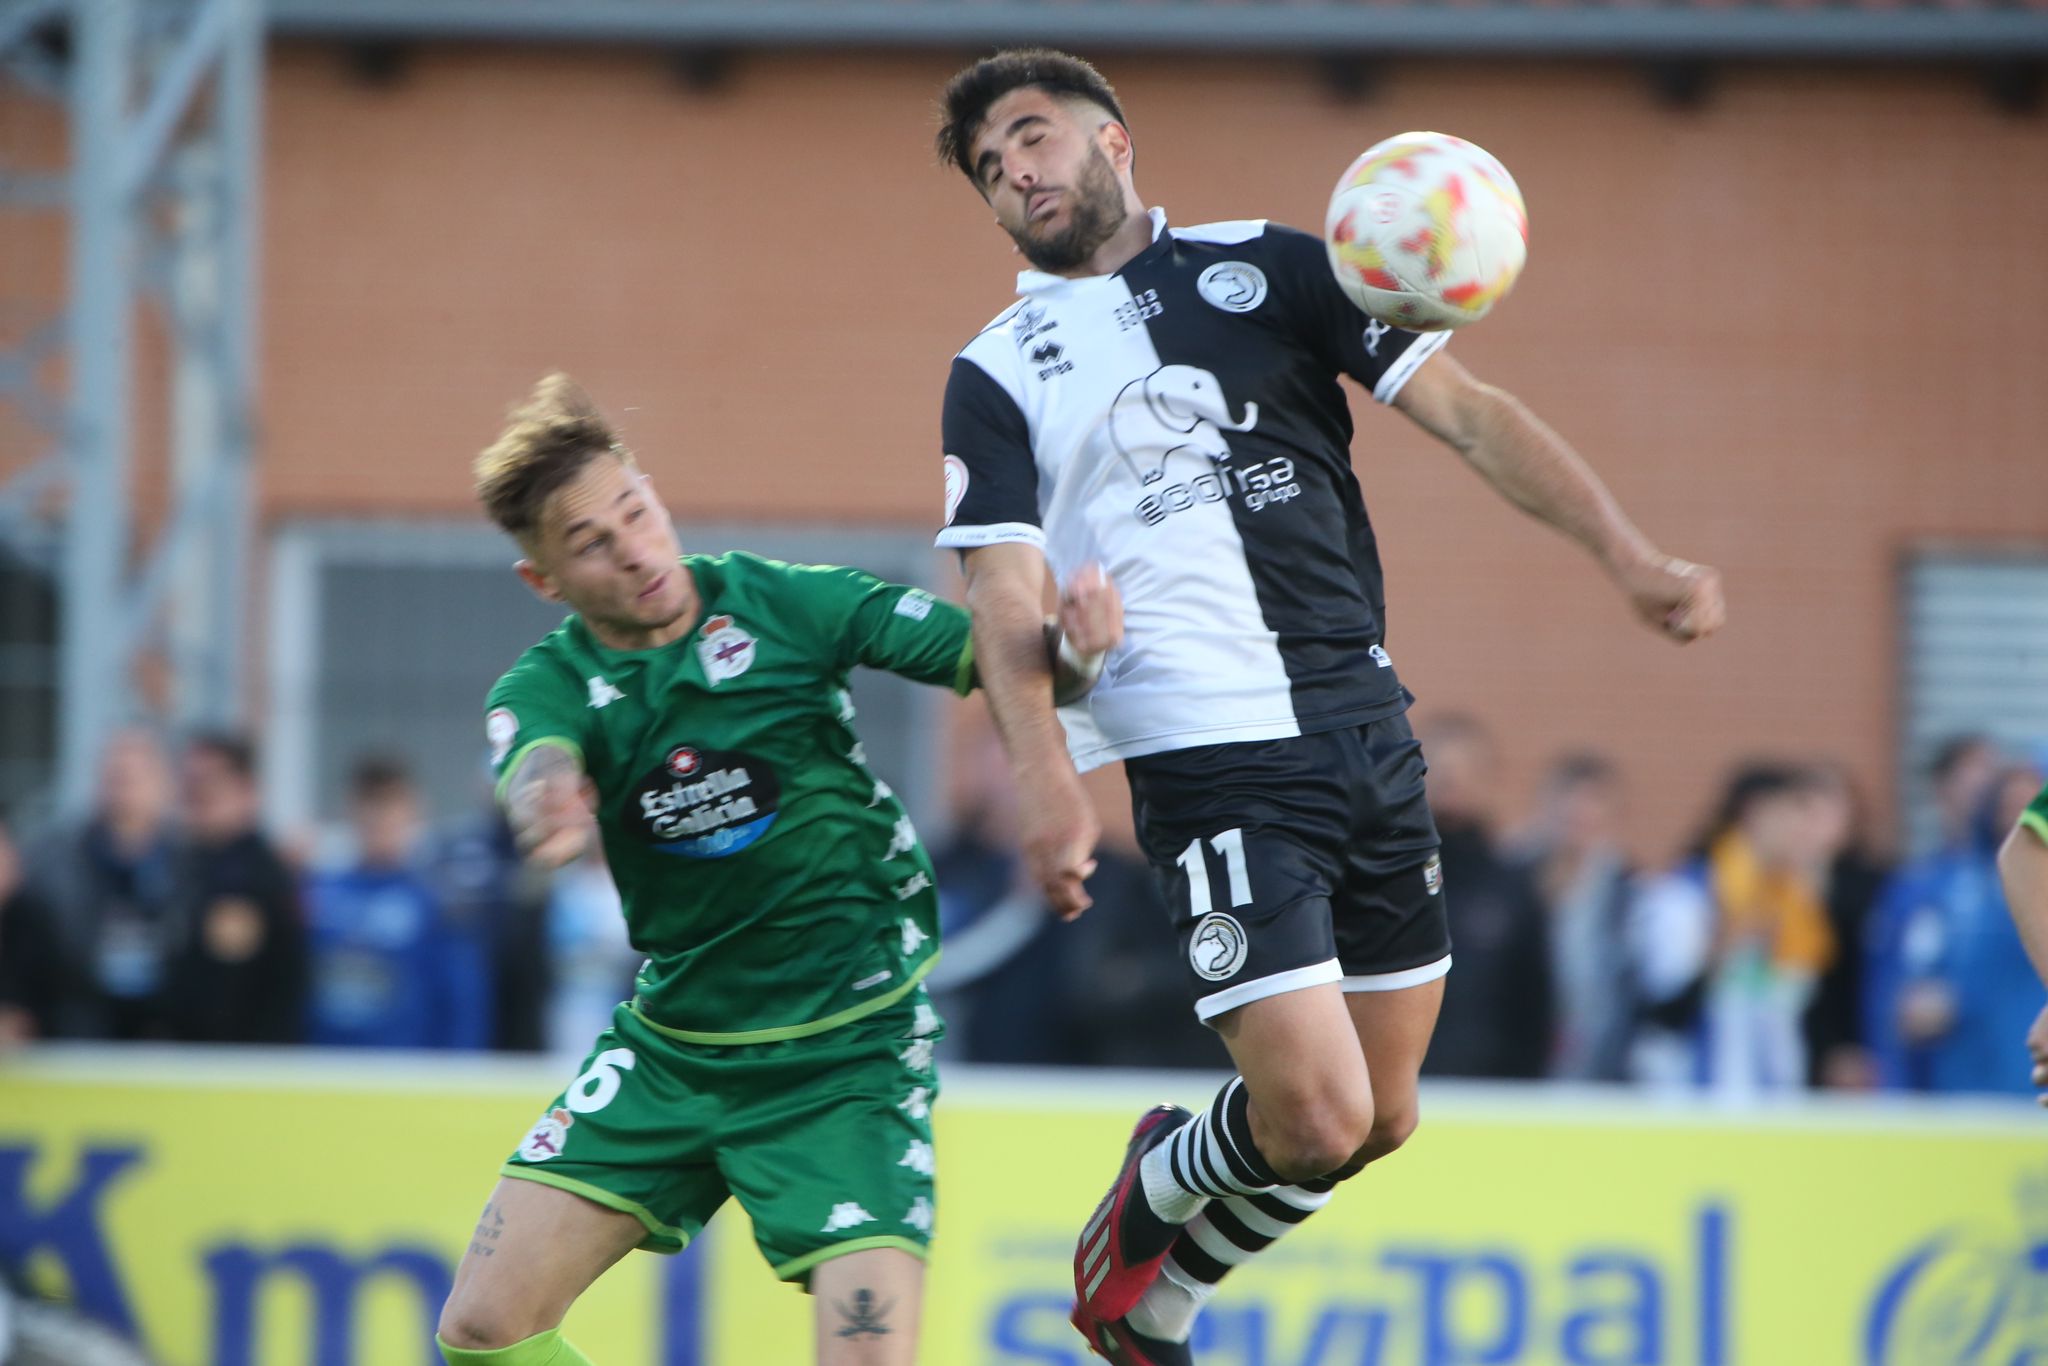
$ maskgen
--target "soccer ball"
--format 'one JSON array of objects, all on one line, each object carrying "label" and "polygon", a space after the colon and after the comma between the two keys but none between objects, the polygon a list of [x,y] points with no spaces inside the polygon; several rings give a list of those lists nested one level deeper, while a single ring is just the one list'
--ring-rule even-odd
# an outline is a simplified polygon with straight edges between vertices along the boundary
[{"label": "soccer ball", "polygon": [[1412,330],[1431,331],[1455,328],[1483,317],[1514,283],[1526,260],[1527,217],[1521,193],[1504,165],[1477,145],[1454,136],[1431,132],[1408,132],[1384,140],[1364,152],[1340,178],[1330,200],[1325,233],[1328,259],[1339,284],[1359,307],[1377,320]]}]

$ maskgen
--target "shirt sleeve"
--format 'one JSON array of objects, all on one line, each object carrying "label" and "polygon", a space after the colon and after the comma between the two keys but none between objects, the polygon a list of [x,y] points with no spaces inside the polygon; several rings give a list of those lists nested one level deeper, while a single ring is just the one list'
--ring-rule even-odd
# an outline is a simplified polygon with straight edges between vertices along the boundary
[{"label": "shirt sleeve", "polygon": [[794,566],[791,570],[796,599],[831,647],[834,667],[842,671],[857,664],[885,670],[922,683],[945,686],[964,695],[971,690],[974,678],[970,620],[967,610],[915,587],[891,583],[856,569],[827,566]]},{"label": "shirt sleeve", "polygon": [[955,359],[945,392],[942,416],[946,523],[936,539],[937,546],[962,550],[1000,543],[1022,543],[1043,547],[1038,498],[1038,475],[1027,422],[1015,398],[981,365],[963,355]]},{"label": "shirt sleeve", "polygon": [[1290,227],[1270,223],[1266,233],[1277,278],[1275,287],[1283,292],[1308,347],[1334,370],[1351,376],[1381,403],[1390,403],[1424,361],[1448,343],[1449,331],[1413,332],[1380,322],[1358,308],[1336,281],[1322,239]]},{"label": "shirt sleeve", "polygon": [[505,782],[525,756],[538,746],[553,744],[572,751],[581,762],[584,755],[583,735],[588,699],[578,695],[560,670],[530,657],[519,662],[493,686],[488,698],[485,731],[493,771],[501,799]]},{"label": "shirt sleeve", "polygon": [[2048,843],[2048,787],[2044,787],[2023,811],[2019,819],[2021,827],[2029,830],[2044,843]]}]

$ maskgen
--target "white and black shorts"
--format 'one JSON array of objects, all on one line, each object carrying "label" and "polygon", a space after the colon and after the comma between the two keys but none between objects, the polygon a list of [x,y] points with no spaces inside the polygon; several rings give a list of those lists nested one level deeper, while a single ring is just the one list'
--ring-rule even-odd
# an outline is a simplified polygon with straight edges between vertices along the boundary
[{"label": "white and black shorts", "polygon": [[1198,1017],[1205,1021],[1251,1001],[1323,983],[1341,982],[1345,991],[1385,991],[1420,985],[1446,975],[1452,961],[1436,829],[1424,795],[1424,757],[1404,714],[1397,714],[1354,726],[1282,739],[1200,746],[1132,759],[1127,764],[1138,837],[1172,914]]}]

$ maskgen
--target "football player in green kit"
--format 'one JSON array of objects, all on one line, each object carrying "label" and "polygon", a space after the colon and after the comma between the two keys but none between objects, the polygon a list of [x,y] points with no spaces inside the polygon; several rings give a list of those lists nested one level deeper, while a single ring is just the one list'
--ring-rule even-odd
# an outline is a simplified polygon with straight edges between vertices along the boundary
[{"label": "football player in green kit", "polygon": [[[2001,849],[1998,862],[2008,905],[2024,944],[2044,984],[2048,984],[2048,787],[2044,787],[2020,816]],[[2032,1063],[2032,1083],[2043,1091],[2039,1102],[2048,1107],[2048,1008],[2043,1008],[2023,1042]]]},{"label": "football player in green kit", "polygon": [[[866,768],[846,687],[857,664],[966,692],[974,683],[968,614],[954,605],[851,569],[790,565],[743,554],[683,556],[668,514],[594,406],[566,377],[549,376],[475,465],[478,497],[525,553],[517,572],[535,592],[574,614],[516,662],[489,693],[487,727],[503,805],[530,859],[556,867],[601,838],[643,966],[635,992],[502,1169],[439,1321],[438,1344],[452,1366],[569,1366],[589,1360],[560,1336],[562,1318],[579,1293],[630,1250],[679,1251],[729,1196],[738,1198],[775,1273],[813,1292],[820,1366],[893,1366],[914,1361],[924,1253],[933,1226],[933,1048],[941,1028],[921,983],[938,952],[933,866],[890,788]],[[1121,605],[1106,578],[1077,574],[1048,633],[1048,686],[1078,697],[1121,632]]]}]

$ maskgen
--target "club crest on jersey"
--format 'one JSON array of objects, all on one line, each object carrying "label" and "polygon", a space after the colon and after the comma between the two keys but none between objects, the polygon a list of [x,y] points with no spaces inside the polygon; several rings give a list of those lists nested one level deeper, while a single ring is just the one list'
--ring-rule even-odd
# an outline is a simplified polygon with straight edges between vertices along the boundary
[{"label": "club crest on jersey", "polygon": [[487,740],[490,746],[490,761],[495,766],[503,763],[510,751],[518,733],[519,723],[514,713],[508,709],[497,708],[488,713],[486,720]]},{"label": "club crest on jersey", "polygon": [[1268,296],[1267,278],[1258,267],[1242,261],[1227,261],[1210,266],[1198,277],[1197,288],[1204,300],[1222,311],[1233,313],[1247,313],[1259,307]]},{"label": "club crest on jersey", "polygon": [[1233,916],[1213,911],[1197,924],[1190,942],[1190,962],[1196,973],[1208,981],[1223,981],[1236,974],[1243,966],[1248,953],[1248,940],[1243,926]]},{"label": "club crest on jersey", "polygon": [[1439,856],[1433,854],[1423,867],[1423,879],[1426,895],[1434,896],[1441,892],[1443,885],[1443,876],[1441,860]]},{"label": "club crest on jersey", "polygon": [[745,849],[765,835],[778,817],[780,785],[774,770],[755,754],[676,745],[633,787],[621,811],[621,827],[635,833],[658,853],[699,859],[722,858]]},{"label": "club crest on jersey", "polygon": [[746,672],[754,661],[757,641],[752,635],[736,624],[732,616],[723,614],[708,619],[700,629],[701,639],[696,647],[707,682],[714,685]]},{"label": "club crest on jersey", "polygon": [[522,1143],[518,1151],[519,1159],[528,1162],[541,1162],[560,1156],[565,1144],[567,1131],[574,1122],[574,1117],[567,1110],[557,1107],[538,1121]]}]

